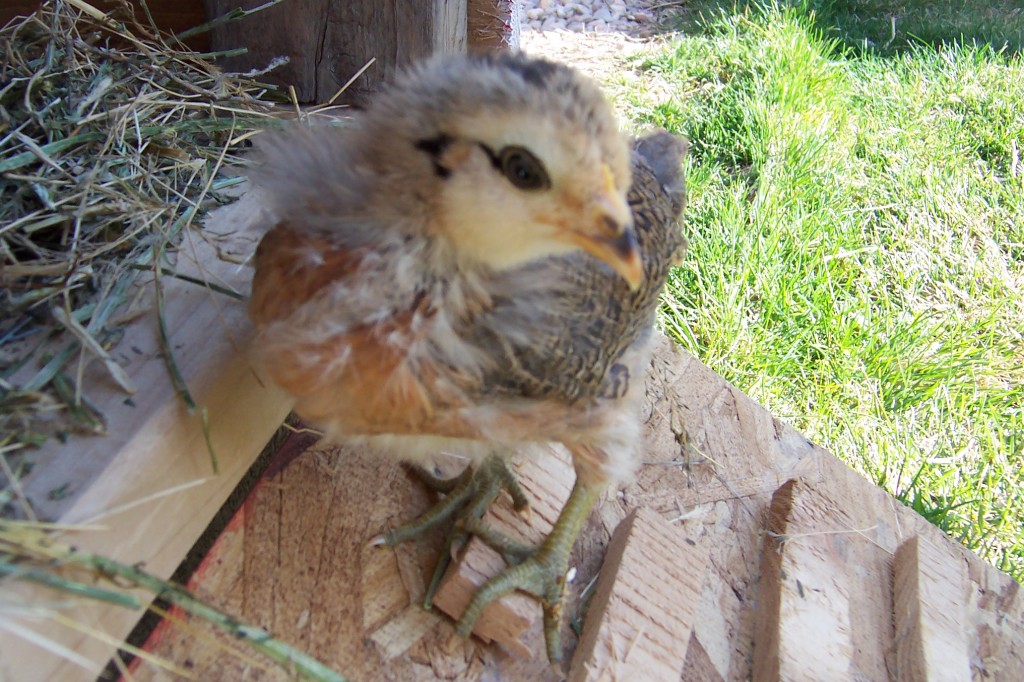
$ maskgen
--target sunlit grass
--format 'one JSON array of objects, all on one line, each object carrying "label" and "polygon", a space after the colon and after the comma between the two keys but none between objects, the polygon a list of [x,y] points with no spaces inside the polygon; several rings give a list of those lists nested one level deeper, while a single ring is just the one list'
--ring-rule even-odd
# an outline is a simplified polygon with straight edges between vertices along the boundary
[{"label": "sunlit grass", "polygon": [[[853,21],[858,9],[869,16],[878,3],[818,3],[823,15],[800,9],[755,9],[721,14],[644,59],[637,67],[662,83],[660,97],[648,93],[624,94],[624,107],[637,126],[660,125],[690,137],[688,233],[692,245],[686,262],[670,283],[663,321],[666,330],[720,373],[950,533],[1020,579],[1024,574],[1024,504],[1019,483],[1024,446],[1024,159],[1024,63],[1014,51],[945,39],[884,47],[885,37]],[[1009,43],[1019,44],[1024,13],[1002,27]],[[842,31],[827,22],[845,16]]]}]

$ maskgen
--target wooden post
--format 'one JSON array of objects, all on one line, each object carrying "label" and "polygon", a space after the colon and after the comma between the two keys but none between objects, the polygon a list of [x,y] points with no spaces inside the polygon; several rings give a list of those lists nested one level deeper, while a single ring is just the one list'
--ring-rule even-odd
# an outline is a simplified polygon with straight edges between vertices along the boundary
[{"label": "wooden post", "polygon": [[470,50],[479,51],[515,50],[519,48],[521,0],[468,0],[467,17],[467,42]]},{"label": "wooden post", "polygon": [[[240,20],[227,23],[212,32],[213,49],[223,50],[245,47],[250,51],[245,55],[223,60],[224,69],[236,71],[264,68],[277,58],[287,57],[289,62],[267,75],[268,82],[294,86],[299,103],[319,103],[331,99],[351,77],[372,59],[377,60],[346,92],[339,102],[357,103],[383,83],[391,79],[399,69],[434,53],[458,53],[466,50],[466,0],[432,0],[428,2],[403,2],[399,0],[290,0]],[[263,4],[265,0],[205,0],[209,17],[219,16],[236,7],[250,8]]]},{"label": "wooden post", "polygon": [[609,679],[641,679],[653,682],[678,682],[683,671],[709,555],[708,543],[697,545],[650,508],[640,508],[630,514],[617,528],[609,546],[569,675],[570,682],[596,682]]},{"label": "wooden post", "polygon": [[944,549],[914,535],[899,546],[894,559],[894,605],[895,613],[897,678],[909,682],[970,680],[971,671],[966,612],[964,601],[967,579],[964,562]]},{"label": "wooden post", "polygon": [[[191,548],[288,413],[292,400],[280,390],[259,382],[243,352],[251,332],[243,301],[231,299],[180,279],[163,278],[163,314],[179,371],[203,413],[187,411],[170,378],[156,324],[156,309],[147,286],[138,303],[145,311],[110,350],[140,390],[130,399],[110,380],[102,363],[87,365],[82,383],[91,387],[91,398],[106,420],[107,433],[102,437],[73,435],[65,442],[51,440],[33,454],[34,469],[20,483],[39,519],[55,522],[66,530],[61,540],[122,563],[143,564],[148,573],[168,579]],[[138,611],[97,600],[68,598],[40,585],[24,582],[3,585],[5,602],[50,605],[82,629],[26,609],[4,615],[15,627],[0,631],[0,680],[42,680],[61,682],[94,678],[141,616]],[[259,221],[264,209],[252,195],[212,213],[206,220],[207,232],[224,235],[215,242],[190,231],[178,254],[177,273],[246,292],[251,274],[237,264],[252,253],[265,226]],[[47,650],[26,644],[16,633],[32,631],[55,647]],[[87,671],[56,652],[63,646],[94,667]],[[214,471],[210,450],[216,453],[218,469]]]}]

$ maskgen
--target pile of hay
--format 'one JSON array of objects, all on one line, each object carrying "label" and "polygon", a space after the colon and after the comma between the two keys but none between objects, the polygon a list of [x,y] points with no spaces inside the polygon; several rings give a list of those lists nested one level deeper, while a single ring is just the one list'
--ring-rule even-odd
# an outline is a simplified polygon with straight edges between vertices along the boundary
[{"label": "pile of hay", "polygon": [[31,17],[15,20],[0,30],[0,393],[0,454],[71,432],[104,432],[104,416],[89,403],[89,389],[77,378],[84,359],[101,358],[115,380],[130,388],[115,360],[105,353],[121,332],[118,312],[132,295],[136,278],[166,266],[184,230],[199,229],[198,216],[209,206],[230,200],[222,192],[239,179],[220,176],[250,134],[270,122],[269,86],[249,77],[223,74],[204,56],[190,51],[134,15],[126,1],[112,19],[80,0],[47,1]]}]

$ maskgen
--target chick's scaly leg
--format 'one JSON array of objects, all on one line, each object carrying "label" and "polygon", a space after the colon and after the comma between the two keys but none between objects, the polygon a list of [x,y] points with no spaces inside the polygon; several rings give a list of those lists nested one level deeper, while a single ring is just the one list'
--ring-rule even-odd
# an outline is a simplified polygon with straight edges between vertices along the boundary
[{"label": "chick's scaly leg", "polygon": [[419,536],[436,527],[446,523],[452,525],[425,596],[424,605],[428,609],[432,607],[432,599],[451,560],[452,547],[464,540],[467,534],[462,526],[479,520],[503,488],[509,492],[516,509],[522,511],[528,507],[528,499],[509,469],[504,458],[498,455],[492,455],[475,468],[469,468],[454,479],[439,479],[421,468],[413,467],[413,471],[428,488],[446,495],[437,504],[416,519],[378,537],[374,544],[392,546]]},{"label": "chick's scaly leg", "polygon": [[585,521],[605,486],[601,484],[581,483],[578,479],[551,532],[541,545],[526,558],[490,580],[476,592],[458,622],[457,631],[461,635],[468,638],[477,619],[488,604],[517,589],[530,593],[540,600],[544,610],[544,629],[548,658],[553,664],[562,661],[560,638],[563,606],[569,560],[572,549]]}]

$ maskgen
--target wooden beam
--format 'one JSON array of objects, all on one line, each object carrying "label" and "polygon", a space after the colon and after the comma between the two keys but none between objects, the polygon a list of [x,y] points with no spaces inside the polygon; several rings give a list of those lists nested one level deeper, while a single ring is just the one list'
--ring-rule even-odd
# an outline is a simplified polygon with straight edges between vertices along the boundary
[{"label": "wooden beam", "polygon": [[909,682],[941,682],[971,679],[968,628],[966,621],[965,598],[967,579],[964,562],[942,547],[936,546],[918,536],[913,536],[899,546],[894,561],[894,603],[895,611],[897,679]]},{"label": "wooden beam", "polygon": [[709,548],[705,542],[698,545],[649,508],[640,508],[629,515],[616,530],[609,545],[568,677],[570,682],[595,682],[608,679],[641,679],[652,682],[678,682],[683,670],[706,569]]},{"label": "wooden beam", "polygon": [[467,0],[467,41],[469,50],[490,51],[515,50],[519,48],[521,28],[521,0]]},{"label": "wooden beam", "polygon": [[790,480],[775,492],[769,510],[761,562],[761,576],[755,630],[753,679],[757,682],[773,682],[777,680],[827,680],[850,679],[887,681],[893,635],[891,620],[891,591],[887,557],[875,543],[876,529],[865,524],[861,509],[848,509],[800,480]]},{"label": "wooden beam", "polygon": [[[288,413],[291,401],[281,392],[259,382],[242,353],[250,331],[243,302],[164,275],[164,312],[174,358],[199,408],[192,413],[184,407],[171,382],[157,331],[156,310],[151,298],[110,354],[121,362],[139,391],[130,398],[111,382],[101,363],[86,364],[84,386],[107,420],[105,437],[70,436],[66,443],[50,442],[34,455],[32,472],[22,481],[26,495],[39,517],[67,526],[87,524],[88,530],[66,532],[64,539],[84,549],[127,564],[143,563],[149,573],[169,578]],[[257,206],[252,200],[244,200],[211,214],[204,231],[187,231],[175,270],[247,293],[250,272],[239,264],[250,255],[258,238]],[[0,679],[78,680],[83,671],[55,654],[44,652],[5,631],[0,634]],[[92,675],[104,667],[115,649],[110,644],[42,617],[10,615],[17,624],[72,650],[90,661]],[[117,640],[126,636],[142,614],[111,605],[81,601],[64,613],[85,627]],[[5,586],[5,599],[30,604],[54,603],[61,596],[45,588],[22,584]],[[214,473],[207,436],[220,470]],[[153,288],[142,283],[143,294]]]},{"label": "wooden beam", "polygon": [[[286,93],[288,85],[294,86],[299,102],[320,103],[332,98],[344,84],[372,59],[374,63],[345,93],[339,101],[343,103],[359,103],[403,68],[434,53],[460,53],[466,50],[466,0],[430,0],[426,2],[404,2],[400,0],[291,0],[214,29],[210,36],[215,51],[246,47],[248,54],[223,60],[224,69],[235,71],[265,68],[274,60],[285,56],[289,61],[264,77],[270,82],[280,84]],[[217,16],[235,7],[251,8],[263,4],[265,0],[205,0],[208,14]]]}]

